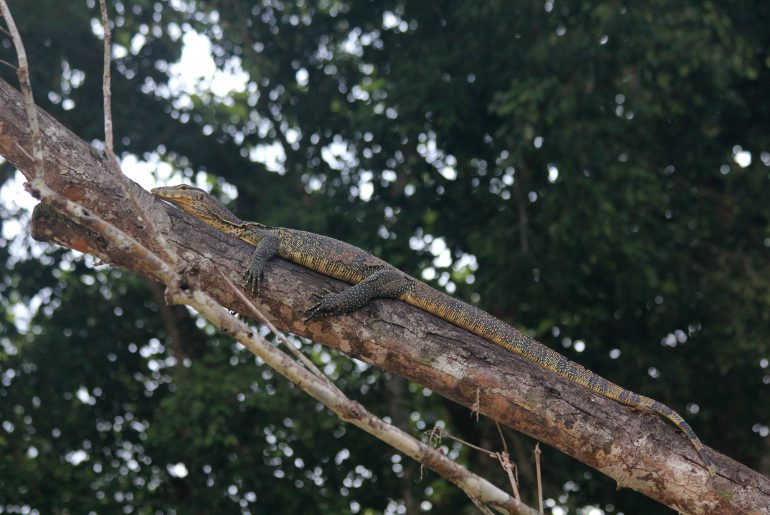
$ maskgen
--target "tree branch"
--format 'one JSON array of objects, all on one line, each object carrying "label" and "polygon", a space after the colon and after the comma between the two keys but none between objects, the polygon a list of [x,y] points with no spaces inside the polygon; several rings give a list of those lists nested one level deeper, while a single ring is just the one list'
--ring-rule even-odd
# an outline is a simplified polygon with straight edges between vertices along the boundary
[{"label": "tree branch", "polygon": [[[268,268],[268,286],[261,296],[252,301],[278,328],[304,335],[389,371],[420,382],[436,392],[469,407],[473,405],[478,391],[480,413],[524,432],[571,455],[617,480],[620,486],[632,488],[686,513],[757,513],[770,504],[770,480],[712,450],[719,476],[709,479],[693,449],[681,435],[658,419],[598,396],[427,313],[395,301],[378,301],[358,312],[306,327],[301,313],[312,303],[310,293],[328,287],[339,290],[343,284],[290,263],[275,259]],[[104,162],[89,146],[41,111],[40,116],[50,188],[80,203],[146,246],[153,237],[137,222],[132,203],[123,200],[122,189]],[[132,183],[132,191],[182,261],[187,263],[200,287],[223,305],[243,313],[250,311],[218,272],[238,279],[250,256],[251,246],[210,228],[163,203]],[[63,219],[37,210],[33,222],[33,235],[38,239],[58,242],[151,277],[157,273],[125,249]],[[23,101],[17,91],[0,81],[0,153],[21,169],[31,166],[30,157],[20,149],[29,143],[29,133],[25,129]]]}]

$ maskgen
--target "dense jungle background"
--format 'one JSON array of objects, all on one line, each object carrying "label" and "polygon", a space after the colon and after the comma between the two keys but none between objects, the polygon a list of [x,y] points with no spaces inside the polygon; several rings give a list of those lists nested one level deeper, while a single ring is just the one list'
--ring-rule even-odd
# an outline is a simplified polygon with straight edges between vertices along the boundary
[{"label": "dense jungle background", "polygon": [[[770,8],[766,0],[645,2],[559,0],[519,1],[331,0],[109,1],[116,43],[113,84],[116,142],[128,173],[153,172],[159,182],[201,184],[225,200],[242,218],[325,233],[372,251],[402,269],[491,312],[614,382],[664,402],[683,414],[706,443],[768,476],[770,470]],[[163,306],[161,289],[144,279],[63,249],[31,242],[19,174],[3,161],[0,170],[0,513],[44,513],[471,513],[474,507],[462,493],[354,428],[347,427],[184,308]],[[101,47],[98,7],[93,0],[14,0],[9,2],[28,49],[37,102],[81,137],[98,145],[102,134]],[[494,424],[415,385],[313,344],[312,355],[348,394],[417,435],[441,423],[449,432],[489,449],[501,446]],[[668,513],[666,509],[547,447],[542,454],[546,505],[555,513]],[[533,440],[507,429],[525,501],[535,500]],[[482,454],[445,442],[462,463],[505,487],[507,479],[497,463]],[[9,40],[0,34],[0,59],[16,62]],[[16,85],[13,71],[3,67],[0,76]]]}]

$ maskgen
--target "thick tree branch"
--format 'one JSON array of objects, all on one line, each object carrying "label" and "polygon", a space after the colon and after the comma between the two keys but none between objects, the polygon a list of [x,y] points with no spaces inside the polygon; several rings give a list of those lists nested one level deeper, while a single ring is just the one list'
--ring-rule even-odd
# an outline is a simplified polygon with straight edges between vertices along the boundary
[{"label": "thick tree branch", "polygon": [[[436,392],[470,407],[478,394],[481,413],[524,432],[571,455],[617,480],[620,486],[631,487],[678,510],[690,513],[762,513],[770,503],[770,480],[728,458],[713,452],[719,476],[710,479],[687,440],[656,417],[633,410],[565,381],[485,341],[415,308],[393,301],[379,301],[352,315],[329,319],[309,327],[302,322],[302,312],[313,302],[310,293],[326,287],[341,288],[341,283],[278,259],[268,267],[268,288],[254,302],[279,328],[302,334],[395,373],[420,382]],[[50,187],[85,206],[147,246],[153,238],[137,222],[132,203],[124,201],[123,191],[101,157],[42,111],[40,119]],[[204,226],[134,186],[138,202],[143,205],[178,256],[189,264],[202,288],[225,306],[248,314],[247,308],[219,274],[219,269],[234,280],[240,276],[251,250],[247,244]],[[112,263],[152,277],[153,271],[129,252],[63,219],[38,212],[34,218],[33,236],[99,256]],[[0,84],[0,153],[22,169],[31,165],[29,156],[17,149],[29,143],[21,97],[5,83]]]}]

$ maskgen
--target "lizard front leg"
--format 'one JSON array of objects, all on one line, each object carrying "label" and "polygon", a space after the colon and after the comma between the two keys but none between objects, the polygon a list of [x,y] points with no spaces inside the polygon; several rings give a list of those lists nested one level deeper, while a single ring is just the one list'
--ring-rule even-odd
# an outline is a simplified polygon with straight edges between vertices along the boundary
[{"label": "lizard front leg", "polygon": [[412,282],[401,272],[393,268],[387,267],[374,272],[361,282],[338,293],[328,292],[322,296],[321,300],[307,311],[305,323],[327,315],[337,315],[355,311],[366,305],[371,300],[377,298],[396,298],[413,287]]},{"label": "lizard front leg", "polygon": [[248,267],[243,276],[244,280],[243,286],[253,294],[259,291],[264,278],[264,270],[268,261],[277,253],[279,246],[279,237],[274,234],[266,234],[259,242],[249,262]]}]

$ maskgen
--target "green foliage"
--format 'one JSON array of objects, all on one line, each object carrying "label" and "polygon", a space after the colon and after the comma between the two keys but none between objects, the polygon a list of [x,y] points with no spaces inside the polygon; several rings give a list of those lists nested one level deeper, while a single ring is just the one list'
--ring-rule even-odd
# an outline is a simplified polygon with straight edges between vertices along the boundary
[{"label": "green foliage", "polygon": [[[351,241],[519,326],[609,379],[663,401],[683,413],[706,443],[767,474],[770,401],[769,172],[770,15],[763,0],[731,2],[508,2],[464,2],[307,0],[292,2],[217,1],[112,3],[115,42],[128,49],[113,71],[116,139],[122,150],[142,156],[153,152],[189,177],[205,171],[215,192],[234,184],[239,192],[233,207],[242,218],[308,229]],[[0,378],[0,498],[6,507],[28,505],[38,510],[170,512],[381,512],[429,501],[437,513],[473,509],[456,490],[428,475],[352,428],[348,428],[184,311],[171,317],[188,344],[176,345],[152,289],[137,277],[92,267],[60,250],[11,252],[15,243],[0,239]],[[97,14],[94,3],[35,0],[11,5],[30,51],[37,99],[87,141],[101,135],[101,46],[90,27]],[[424,393],[416,384],[400,390],[377,372],[313,345],[312,354],[346,390],[377,413],[403,421],[416,435],[440,420],[461,438],[498,448],[495,426],[470,419],[466,410]],[[571,509],[595,504],[608,512],[652,513],[664,510],[552,450],[543,453],[546,496]],[[202,90],[183,102],[164,92],[169,66],[181,56],[180,32],[192,29],[210,37],[217,65],[224,67],[236,57],[251,79],[246,89],[223,99]],[[524,495],[533,498],[531,441],[508,432],[520,468]],[[280,144],[286,156],[279,175],[251,156],[262,145]],[[486,458],[449,446],[466,463],[505,485],[505,477]],[[18,306],[39,306],[25,328]],[[343,147],[343,157],[330,160],[330,150]],[[13,61],[6,41],[0,58]],[[21,214],[2,212],[6,223]]]}]

